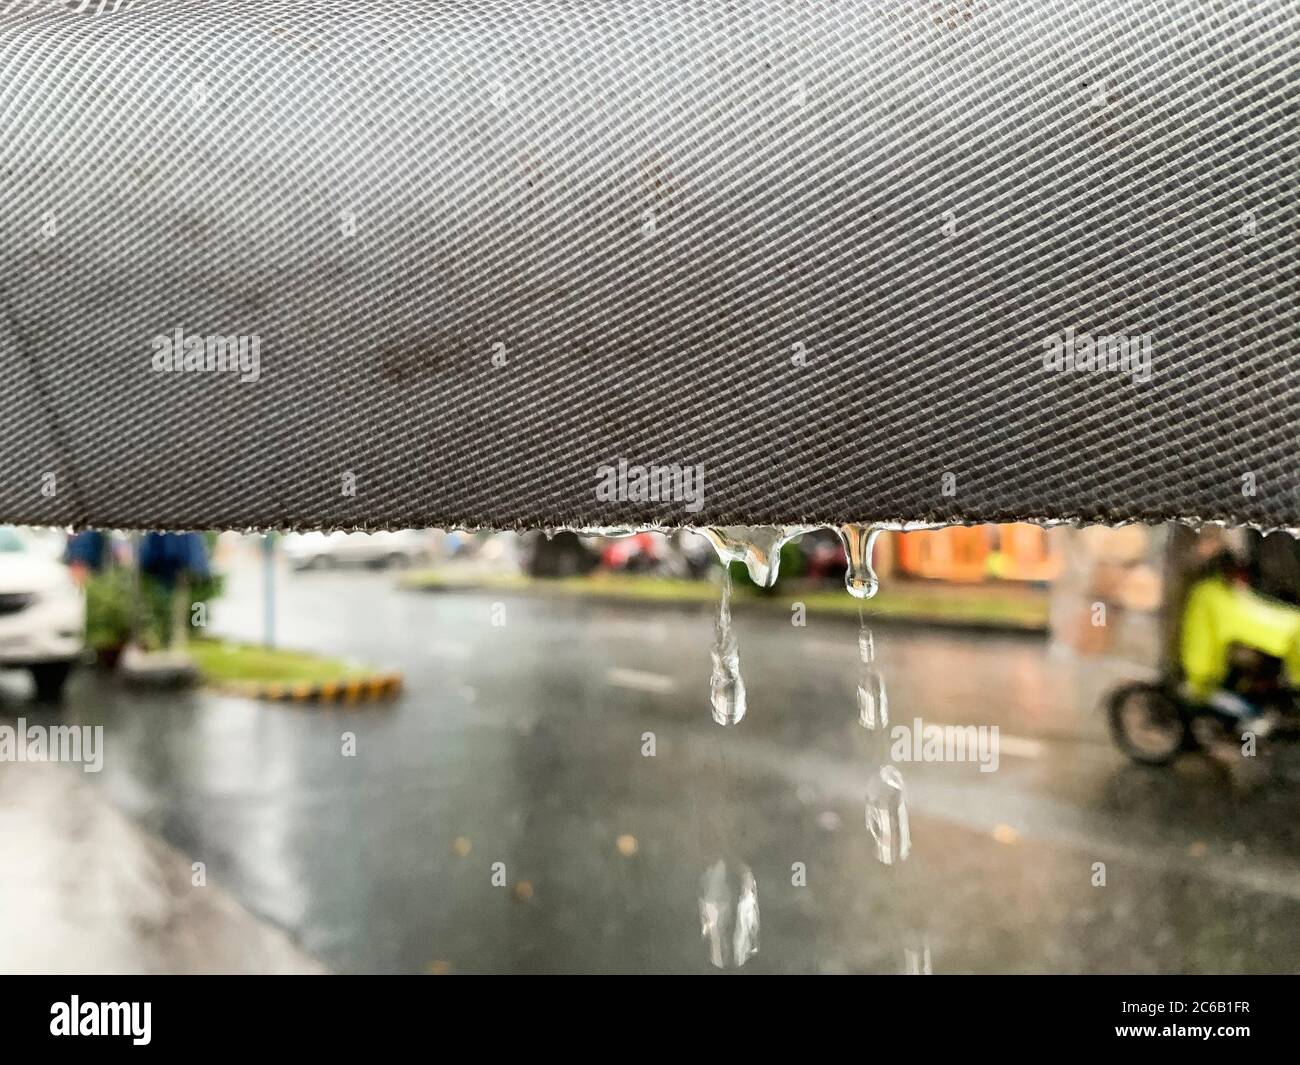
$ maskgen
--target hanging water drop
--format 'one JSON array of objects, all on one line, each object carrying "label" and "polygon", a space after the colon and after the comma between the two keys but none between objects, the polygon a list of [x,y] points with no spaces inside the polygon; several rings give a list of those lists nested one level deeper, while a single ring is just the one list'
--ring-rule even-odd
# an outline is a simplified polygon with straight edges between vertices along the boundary
[{"label": "hanging water drop", "polygon": [[766,526],[758,527],[737,526],[733,527],[705,528],[696,530],[710,541],[723,565],[728,566],[733,562],[743,562],[752,581],[761,587],[772,587],[778,578],[781,546],[807,530],[801,527],[786,527]]},{"label": "hanging water drop", "polygon": [[726,862],[720,859],[702,874],[698,901],[702,935],[708,942],[711,962],[716,968],[740,967],[759,950],[759,911],[755,876],[747,865],[739,862],[734,873],[729,872]]},{"label": "hanging water drop", "polygon": [[743,719],[746,711],[746,693],[740,670],[738,643],[732,627],[730,603],[732,589],[731,570],[724,568],[718,611],[715,623],[715,639],[711,650],[712,668],[710,683],[710,697],[714,722],[724,726],[735,725]]},{"label": "hanging water drop", "polygon": [[876,843],[877,857],[883,864],[891,865],[904,861],[910,852],[910,834],[901,775],[895,767],[887,765],[881,768],[868,784],[866,808],[866,822]]},{"label": "hanging water drop", "polygon": [[845,580],[846,588],[856,599],[871,599],[878,591],[878,579],[872,567],[872,552],[880,531],[876,526],[862,524],[841,525],[838,531],[846,553],[847,565]]}]

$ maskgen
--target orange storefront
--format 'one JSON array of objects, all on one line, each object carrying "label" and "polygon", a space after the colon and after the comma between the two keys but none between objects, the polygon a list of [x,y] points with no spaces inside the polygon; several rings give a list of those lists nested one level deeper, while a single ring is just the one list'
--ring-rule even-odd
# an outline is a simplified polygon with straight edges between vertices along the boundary
[{"label": "orange storefront", "polygon": [[894,538],[895,566],[899,573],[912,577],[960,582],[995,580],[1049,582],[1060,572],[1061,559],[1047,530],[1027,523],[952,528],[896,534]]}]

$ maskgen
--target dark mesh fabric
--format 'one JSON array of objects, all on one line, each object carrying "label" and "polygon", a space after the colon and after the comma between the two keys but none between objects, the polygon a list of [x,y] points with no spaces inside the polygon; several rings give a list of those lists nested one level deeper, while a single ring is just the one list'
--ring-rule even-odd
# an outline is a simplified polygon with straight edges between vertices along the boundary
[{"label": "dark mesh fabric", "polygon": [[[1293,0],[513,0],[301,2],[94,0],[85,9],[15,0],[0,21],[0,521],[146,527],[817,523],[851,520],[1197,519],[1299,526],[1296,195],[1300,14]],[[181,328],[185,335],[257,337],[261,375],[154,370],[152,341]],[[704,504],[597,498],[597,467],[618,463],[704,466]],[[1044,367],[1045,337],[1076,333],[1150,338],[1151,377]]]}]

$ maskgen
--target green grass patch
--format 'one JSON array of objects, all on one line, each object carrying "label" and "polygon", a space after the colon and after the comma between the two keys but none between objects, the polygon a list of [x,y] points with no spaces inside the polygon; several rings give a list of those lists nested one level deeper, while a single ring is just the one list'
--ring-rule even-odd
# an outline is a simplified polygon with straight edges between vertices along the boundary
[{"label": "green grass patch", "polygon": [[[885,581],[876,597],[862,604],[865,616],[932,623],[1045,631],[1048,623],[1048,602],[1045,590],[1001,585],[958,586],[907,581]],[[651,603],[714,604],[719,590],[712,582],[611,573],[556,579],[536,579],[521,575],[450,574],[444,571],[422,571],[406,575],[401,586],[414,590],[507,592]],[[751,586],[736,585],[734,602],[788,612],[793,601],[803,602],[810,613],[857,616],[860,603],[843,590],[804,587],[792,582],[773,591],[758,591]]]},{"label": "green grass patch", "polygon": [[369,671],[362,667],[340,660],[322,657],[306,652],[211,640],[196,640],[189,643],[187,649],[196,663],[205,681],[219,683],[225,682],[292,683],[332,681],[364,675]]}]

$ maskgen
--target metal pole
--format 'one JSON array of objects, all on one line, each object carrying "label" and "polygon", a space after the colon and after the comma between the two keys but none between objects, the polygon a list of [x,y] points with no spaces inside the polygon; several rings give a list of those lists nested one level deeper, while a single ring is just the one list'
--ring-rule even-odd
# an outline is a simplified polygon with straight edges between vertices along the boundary
[{"label": "metal pole", "polygon": [[187,571],[182,570],[177,576],[175,585],[172,591],[169,650],[178,653],[184,653],[188,644],[188,631],[191,623],[192,609],[189,591],[189,580]]},{"label": "metal pole", "polygon": [[263,537],[262,547],[264,566],[264,647],[271,648],[275,647],[275,569],[274,564],[275,550],[273,533],[266,533]]},{"label": "metal pole", "polygon": [[[143,579],[140,563],[140,552],[143,538],[141,533],[137,531],[129,533],[132,594],[132,607],[128,645],[138,649],[143,646],[142,630],[142,615],[145,611]],[[111,552],[111,541],[108,548]]]}]

